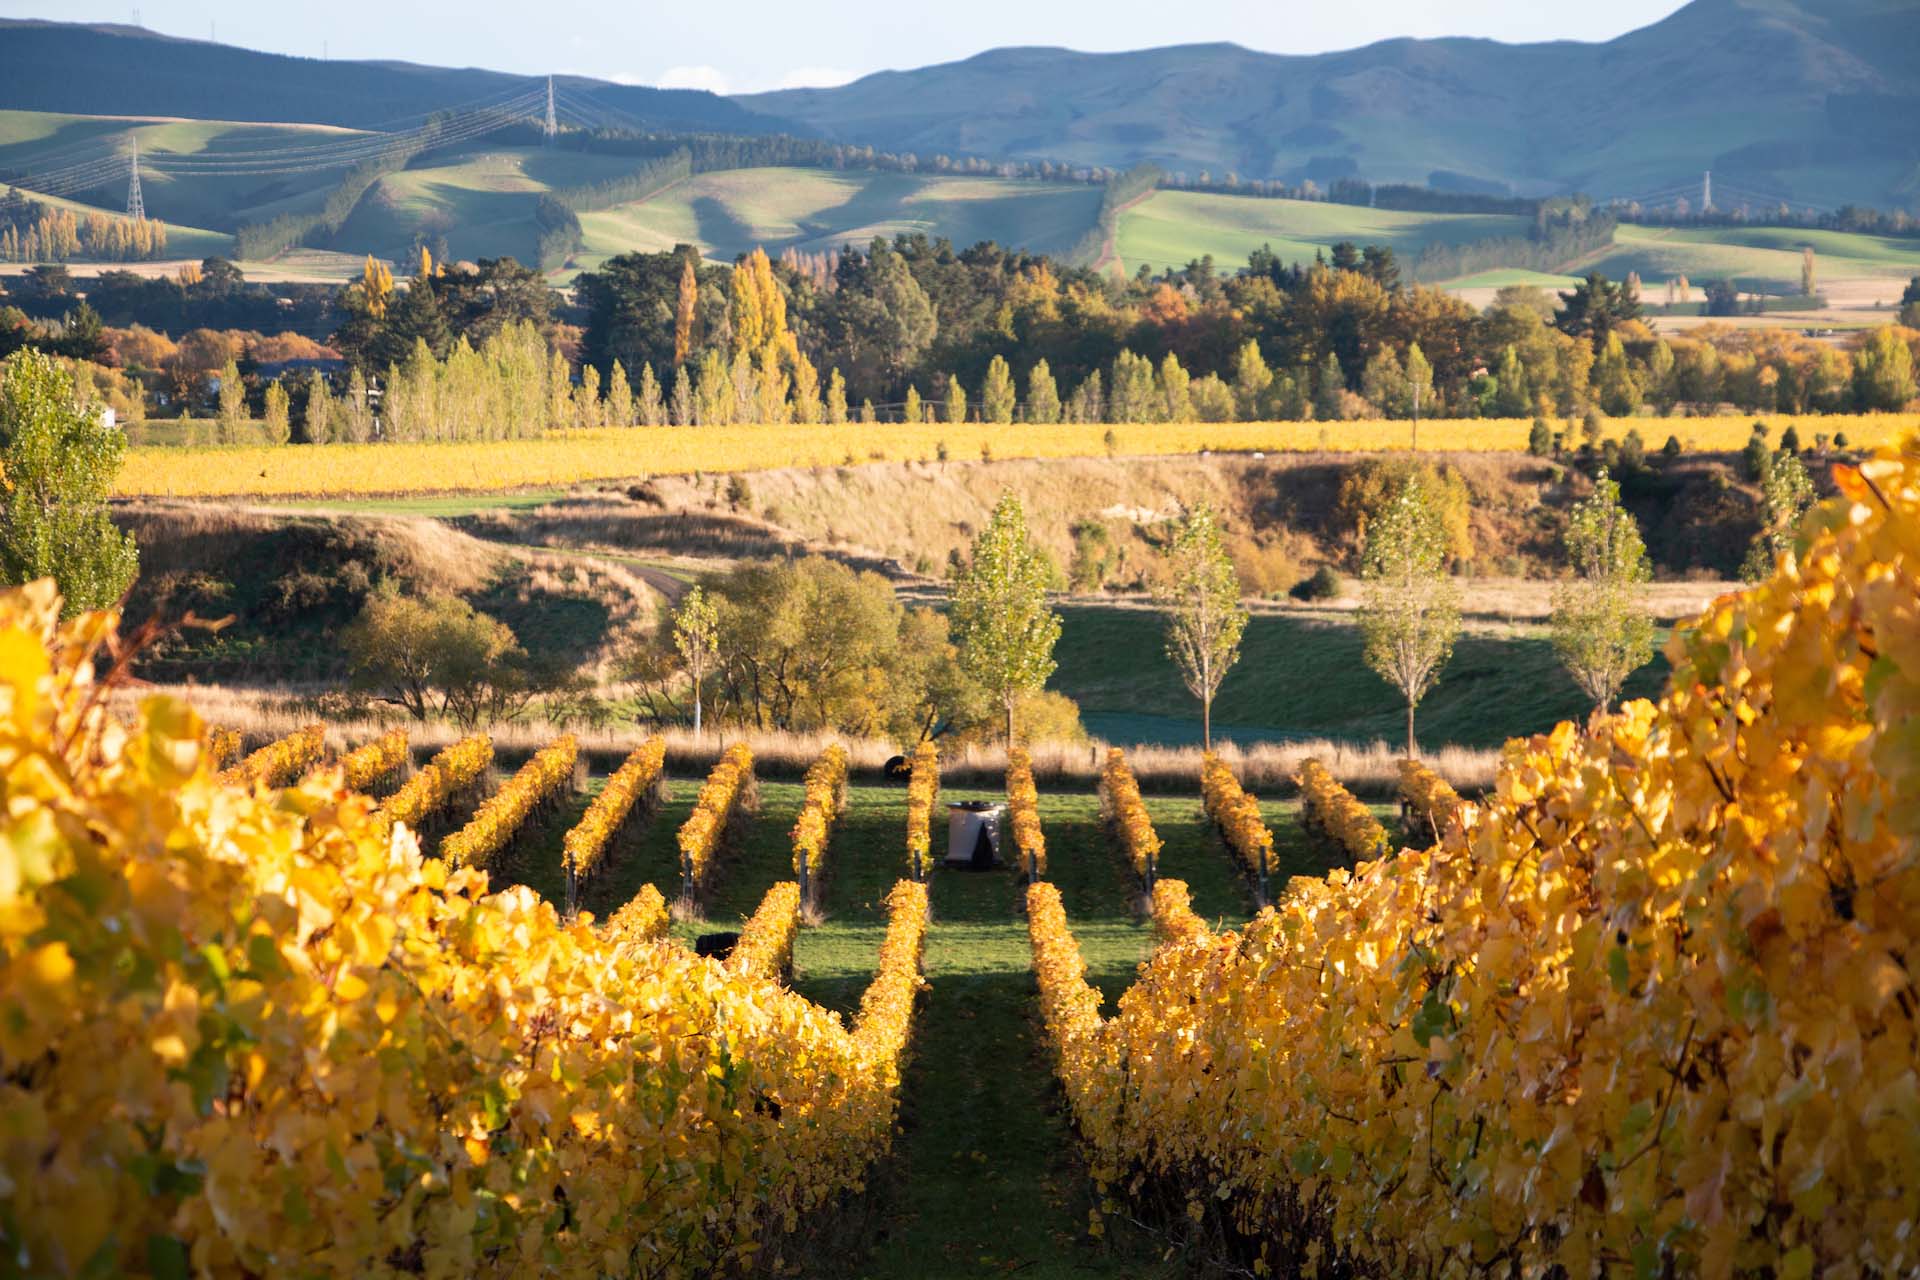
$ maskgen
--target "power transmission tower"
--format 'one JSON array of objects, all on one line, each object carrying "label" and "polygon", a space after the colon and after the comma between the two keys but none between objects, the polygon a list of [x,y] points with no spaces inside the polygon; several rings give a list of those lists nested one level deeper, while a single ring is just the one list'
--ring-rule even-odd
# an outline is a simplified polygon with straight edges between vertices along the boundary
[{"label": "power transmission tower", "polygon": [[546,95],[546,103],[544,125],[544,135],[549,145],[557,134],[557,121],[553,81],[551,75],[547,78]]},{"label": "power transmission tower", "polygon": [[143,220],[145,216],[139,166],[137,135],[130,135],[132,146],[130,157],[130,173],[127,200],[127,215],[130,219]]}]

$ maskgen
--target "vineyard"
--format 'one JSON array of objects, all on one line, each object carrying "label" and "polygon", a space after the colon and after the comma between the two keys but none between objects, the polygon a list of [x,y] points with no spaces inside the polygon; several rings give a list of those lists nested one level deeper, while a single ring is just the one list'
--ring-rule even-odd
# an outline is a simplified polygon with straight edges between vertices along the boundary
[{"label": "vineyard", "polygon": [[[1492,790],[1466,798],[1411,761],[1391,802],[1353,794],[1311,760],[1286,794],[1257,794],[1212,756],[1196,792],[1144,795],[1123,751],[1106,756],[1096,793],[1039,783],[1019,750],[996,789],[943,788],[931,743],[897,780],[853,775],[836,746],[796,781],[759,776],[744,744],[728,745],[707,774],[669,776],[659,739],[609,761],[562,736],[509,763],[477,734],[418,764],[397,732],[333,752],[323,725],[251,745],[163,699],[110,726],[89,657],[106,646],[105,616],[63,621],[45,583],[0,596],[7,854],[0,925],[0,1230],[7,1274],[300,1275],[1179,1275],[1208,1266],[1272,1275],[1895,1276],[1920,1271],[1920,1127],[1913,958],[1920,924],[1920,584],[1920,458],[1886,454],[1842,476],[1774,577],[1674,635],[1672,692],[1593,723],[1509,744]],[[998,873],[938,872],[947,799],[1005,802],[1014,854]]]},{"label": "vineyard", "polygon": [[[1383,451],[1410,448],[1415,438],[1411,423],[1399,421],[1106,425],[882,424],[607,428],[556,432],[532,439],[487,442],[347,444],[290,447],[138,448],[130,450],[115,487],[120,496],[197,497],[272,496],[344,497],[553,487],[646,476],[850,465],[864,462],[1167,455],[1219,452]],[[1671,434],[1689,451],[1737,452],[1749,438],[1750,418],[1616,419],[1605,428],[1610,439],[1637,428],[1654,450]],[[1528,447],[1530,420],[1425,420],[1418,425],[1418,448],[1432,452],[1522,452]],[[1842,433],[1856,449],[1894,442],[1920,424],[1920,416],[1880,415],[1809,418],[1800,434]]]}]

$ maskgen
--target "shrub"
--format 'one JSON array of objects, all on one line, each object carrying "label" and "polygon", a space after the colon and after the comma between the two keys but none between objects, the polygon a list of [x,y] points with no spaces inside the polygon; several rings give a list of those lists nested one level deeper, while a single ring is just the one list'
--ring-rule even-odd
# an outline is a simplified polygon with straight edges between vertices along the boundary
[{"label": "shrub", "polygon": [[1528,444],[1528,453],[1537,457],[1549,457],[1554,451],[1554,434],[1549,423],[1543,418],[1536,417],[1530,430]]},{"label": "shrub", "polygon": [[1296,599],[1307,601],[1330,600],[1337,598],[1344,589],[1344,583],[1339,573],[1330,565],[1322,565],[1311,575],[1294,585],[1290,593]]}]

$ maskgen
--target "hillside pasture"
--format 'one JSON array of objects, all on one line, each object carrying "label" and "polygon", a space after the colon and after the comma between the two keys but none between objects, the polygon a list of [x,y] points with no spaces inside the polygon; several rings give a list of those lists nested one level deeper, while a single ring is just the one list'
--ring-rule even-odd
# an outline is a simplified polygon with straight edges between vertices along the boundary
[{"label": "hillside pasture", "polygon": [[813,252],[865,245],[877,236],[916,233],[946,237],[959,247],[986,240],[1039,252],[1064,252],[1092,225],[1100,200],[1100,189],[1082,185],[1021,182],[989,178],[830,171],[798,168],[757,168],[701,174],[643,201],[581,216],[587,244],[580,263],[591,267],[620,252],[666,250],[678,243],[696,244],[711,257],[728,259],[759,246],[776,255],[787,248]]}]

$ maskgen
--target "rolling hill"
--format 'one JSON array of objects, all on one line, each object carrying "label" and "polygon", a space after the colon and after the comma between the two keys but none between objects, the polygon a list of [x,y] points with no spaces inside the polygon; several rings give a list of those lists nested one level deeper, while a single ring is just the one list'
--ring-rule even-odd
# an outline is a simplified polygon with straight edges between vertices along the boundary
[{"label": "rolling hill", "polygon": [[[0,107],[38,111],[382,127],[506,92],[544,87],[545,79],[469,68],[440,68],[395,61],[357,61],[288,57],[203,41],[173,38],[132,26],[0,19]],[[753,133],[790,131],[792,126],[707,92],[620,85],[584,77],[555,77],[556,83],[594,107],[644,127]]]},{"label": "rolling hill", "polygon": [[1222,43],[1099,55],[1052,48],[996,49],[957,63],[872,75],[840,88],[782,91],[739,98],[743,106],[803,122],[828,137],[923,153],[954,152],[1124,166],[1150,160],[1173,170],[1327,182],[1338,178],[1503,187],[1534,194],[1580,189],[1600,197],[1635,197],[1716,172],[1716,181],[1817,205],[1902,203],[1920,177],[1913,139],[1920,112],[1920,7],[1907,0],[1695,0],[1666,20],[1609,42],[1514,45],[1475,39],[1395,40],[1341,53],[1289,58]]}]

